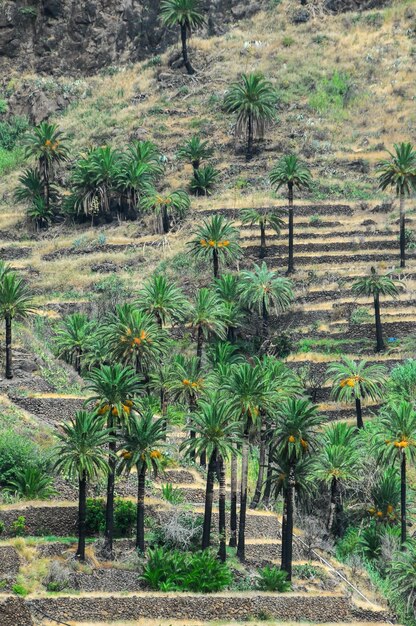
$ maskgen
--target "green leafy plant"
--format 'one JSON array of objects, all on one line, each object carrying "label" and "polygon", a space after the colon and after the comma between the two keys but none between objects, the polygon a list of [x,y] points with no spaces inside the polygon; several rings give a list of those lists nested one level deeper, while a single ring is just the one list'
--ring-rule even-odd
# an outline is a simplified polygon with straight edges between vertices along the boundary
[{"label": "green leafy plant", "polygon": [[17,583],[12,586],[12,591],[17,595],[24,597],[28,595],[29,593],[28,589],[23,585]]},{"label": "green leafy plant", "polygon": [[52,480],[51,476],[47,475],[43,470],[38,467],[29,466],[22,470],[18,471],[15,478],[9,481],[7,485],[6,490],[14,493],[28,500],[41,499],[46,499],[56,493],[56,491],[52,485]]},{"label": "green leafy plant", "polygon": [[15,520],[13,521],[10,527],[11,534],[16,537],[23,536],[25,535],[27,531],[26,523],[26,519],[24,516],[20,516]]},{"label": "green leafy plant", "polygon": [[220,174],[218,170],[210,165],[208,165],[194,170],[192,178],[190,182],[190,190],[194,195],[201,196],[206,196],[210,195],[218,180]]},{"label": "green leafy plant", "polygon": [[259,570],[258,575],[258,587],[260,590],[272,592],[286,592],[292,590],[291,583],[287,579],[288,575],[286,571],[281,570],[276,567],[267,566]]},{"label": "green leafy plant", "polygon": [[166,484],[161,486],[161,492],[163,499],[164,499],[171,504],[177,505],[183,503],[183,495],[180,489],[174,486],[170,483]]}]

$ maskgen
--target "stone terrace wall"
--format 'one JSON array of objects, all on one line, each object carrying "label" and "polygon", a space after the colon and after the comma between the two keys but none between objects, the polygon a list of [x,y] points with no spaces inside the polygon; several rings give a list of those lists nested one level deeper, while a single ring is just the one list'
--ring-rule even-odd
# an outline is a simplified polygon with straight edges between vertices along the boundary
[{"label": "stone terrace wall", "polygon": [[45,535],[70,536],[76,534],[77,524],[77,506],[53,506],[49,507],[45,506],[33,507],[34,506],[21,507],[14,509],[0,509],[0,521],[4,522],[6,526],[4,536],[10,536],[9,530],[12,523],[20,516],[24,516],[26,521],[27,535]]}]

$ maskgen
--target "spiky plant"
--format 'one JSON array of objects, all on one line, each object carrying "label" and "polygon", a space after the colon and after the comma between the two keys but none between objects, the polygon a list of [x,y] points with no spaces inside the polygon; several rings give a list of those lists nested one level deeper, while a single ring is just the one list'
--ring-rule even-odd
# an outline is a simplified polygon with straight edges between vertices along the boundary
[{"label": "spiky plant", "polygon": [[171,221],[179,220],[184,218],[190,206],[190,200],[189,195],[183,190],[179,189],[165,195],[154,190],[150,193],[142,198],[141,203],[141,207],[146,211],[150,212],[155,216],[156,224],[156,231],[160,233],[167,233],[171,230]]},{"label": "spiky plant", "polygon": [[296,155],[292,154],[282,157],[272,170],[269,177],[272,185],[278,190],[283,186],[287,187],[288,194],[289,216],[288,265],[288,274],[292,273],[295,269],[294,264],[294,210],[293,205],[294,193],[294,189],[309,189],[311,184],[312,177],[309,169],[306,165],[302,163]]},{"label": "spiky plant", "polygon": [[94,325],[85,314],[79,313],[74,313],[69,315],[61,322],[56,331],[55,337],[55,341],[58,351],[58,357],[64,357],[66,361],[72,364],[79,375],[81,375],[82,367],[82,358],[90,343],[91,337],[94,330]]},{"label": "spiky plant", "polygon": [[154,275],[147,280],[138,294],[137,301],[139,307],[147,313],[154,316],[157,322],[161,328],[169,322],[181,320],[185,318],[188,307],[188,303],[181,290],[177,287],[175,283],[171,282],[163,275]]},{"label": "spiky plant", "polygon": [[191,326],[196,332],[197,347],[196,354],[198,362],[200,368],[202,363],[203,343],[211,337],[217,337],[221,339],[225,339],[226,331],[225,308],[214,292],[205,287],[198,290],[198,291],[190,313]]},{"label": "spiky plant", "polygon": [[243,74],[240,79],[231,85],[225,97],[224,103],[226,110],[237,114],[236,129],[236,135],[239,136],[245,135],[247,139],[247,146],[246,155],[248,160],[252,158],[254,138],[263,138],[266,125],[274,119],[275,115],[275,108],[277,100],[277,94],[271,83],[259,72],[255,72],[248,74]]},{"label": "spiky plant", "polygon": [[220,262],[231,261],[236,260],[240,254],[241,250],[238,241],[238,232],[231,222],[227,221],[222,215],[214,215],[195,231],[194,237],[188,244],[193,255],[197,258],[204,258],[212,261],[214,278],[218,278]]},{"label": "spiky plant", "polygon": [[195,71],[188,57],[188,50],[187,41],[193,29],[200,27],[204,24],[205,19],[201,11],[199,0],[162,0],[160,7],[161,18],[164,24],[169,27],[174,27],[179,25],[181,34],[182,50],[183,61],[188,74],[193,75]]},{"label": "spiky plant", "polygon": [[[30,220],[35,224],[37,229],[47,226],[51,223],[53,216],[53,210],[51,206],[48,207],[45,202],[44,189],[44,185],[40,174],[37,169],[27,169],[19,176],[19,184],[15,192],[15,196],[18,201],[25,201],[28,205],[27,214]],[[57,197],[56,189],[52,183],[49,183],[49,198],[51,202],[55,201]]]},{"label": "spiky plant", "polygon": [[196,170],[194,170],[192,178],[190,182],[190,192],[198,196],[207,196],[211,194],[218,180],[220,173],[217,169],[210,165],[206,165]]},{"label": "spiky plant", "polygon": [[190,163],[192,166],[194,171],[199,169],[201,162],[205,161],[211,158],[213,154],[213,148],[209,146],[208,140],[204,140],[198,135],[194,135],[179,148],[177,152],[177,158],[183,161]]},{"label": "spiky plant", "polygon": [[278,234],[279,234],[284,223],[282,218],[277,213],[268,211],[262,211],[252,208],[250,208],[241,210],[241,221],[243,225],[249,225],[251,226],[258,225],[260,229],[260,258],[264,258],[267,252],[266,245],[266,230],[268,227],[273,229]]}]

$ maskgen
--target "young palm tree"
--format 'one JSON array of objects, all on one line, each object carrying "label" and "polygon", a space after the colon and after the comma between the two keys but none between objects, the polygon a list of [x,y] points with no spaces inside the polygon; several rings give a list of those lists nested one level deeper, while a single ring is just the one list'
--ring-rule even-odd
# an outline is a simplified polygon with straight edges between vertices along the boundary
[{"label": "young palm tree", "polygon": [[87,483],[91,480],[97,479],[108,473],[109,469],[105,447],[114,441],[114,438],[109,430],[103,427],[104,420],[93,413],[85,411],[78,411],[70,422],[61,425],[61,432],[56,433],[60,443],[55,448],[57,460],[54,466],[56,470],[65,474],[71,478],[78,480],[79,490],[78,525],[78,544],[76,556],[80,561],[85,561],[86,519],[86,507]]},{"label": "young palm tree", "polygon": [[220,215],[215,215],[205,222],[194,234],[194,238],[188,244],[191,248],[191,253],[197,258],[203,258],[212,260],[214,278],[218,278],[219,272],[219,261],[225,262],[228,258],[229,262],[237,259],[241,251],[238,241],[238,232],[232,224]]},{"label": "young palm tree", "polygon": [[189,60],[188,55],[187,40],[191,33],[192,29],[200,27],[204,24],[205,19],[201,11],[200,5],[198,0],[162,0],[160,7],[161,15],[164,25],[171,27],[179,25],[181,31],[182,53],[184,65],[189,75],[195,74],[195,71]]},{"label": "young palm tree", "polygon": [[344,529],[342,498],[341,490],[344,484],[353,482],[356,478],[360,460],[360,455],[356,443],[356,428],[340,422],[329,426],[324,430],[321,450],[316,462],[316,476],[330,485],[330,503],[326,526],[327,530],[337,537],[342,536]]},{"label": "young palm tree", "polygon": [[[265,377],[263,369],[259,363],[254,366],[246,363],[232,367],[231,375],[223,383],[223,390],[231,397],[231,403],[239,417],[243,434],[241,481],[240,508],[237,555],[241,561],[245,561],[245,533],[247,501],[248,466],[250,437],[260,428],[261,414],[271,407],[274,399],[274,394]],[[232,494],[232,505],[231,518],[232,523],[231,532],[234,533],[235,513],[232,508],[236,505],[236,494]]]},{"label": "young palm tree", "polygon": [[107,484],[106,518],[105,533],[105,546],[110,559],[113,555],[114,513],[114,490],[117,461],[116,452],[116,444],[117,426],[126,424],[134,407],[135,397],[141,392],[141,385],[134,370],[130,367],[124,367],[120,364],[110,365],[104,365],[100,368],[95,368],[88,375],[86,389],[92,393],[88,401],[95,403],[97,413],[106,417],[107,427],[113,438],[109,444],[109,470]]},{"label": "young palm tree", "polygon": [[117,307],[115,313],[108,316],[106,323],[100,331],[101,336],[106,342],[108,352],[116,359],[126,364],[133,364],[137,373],[146,376],[149,369],[163,355],[166,339],[166,331],[160,328],[152,316],[130,304],[126,304]]},{"label": "young palm tree", "polygon": [[282,549],[281,568],[287,572],[288,580],[292,577],[293,524],[294,494],[296,465],[304,457],[313,453],[317,444],[318,430],[322,420],[318,413],[318,407],[306,399],[294,398],[278,405],[275,415],[276,421],[276,427],[274,435],[274,442],[278,459],[288,466],[288,483],[284,505],[282,528]]},{"label": "young palm tree", "polygon": [[392,559],[391,568],[389,572],[389,579],[391,582],[392,590],[404,599],[408,612],[410,624],[414,617],[414,610],[416,606],[416,589],[415,585],[416,575],[416,538],[411,538],[406,543],[406,551],[398,554]]},{"label": "young palm tree", "polygon": [[[37,169],[30,168],[25,170],[19,177],[19,185],[16,189],[15,194],[15,198],[19,201],[23,201],[28,203],[27,214],[31,221],[35,223],[37,230],[50,224],[53,217],[53,211],[51,206],[47,207],[45,203],[44,191],[44,185],[43,180]],[[51,203],[57,198],[56,189],[52,183],[49,183],[49,197]]]},{"label": "young palm tree", "polygon": [[147,313],[154,316],[157,322],[161,328],[169,322],[183,320],[185,316],[188,304],[187,300],[179,288],[172,282],[162,275],[154,275],[147,280],[138,294],[137,303],[139,307]]},{"label": "young palm tree", "polygon": [[294,188],[300,189],[304,188],[309,189],[311,182],[311,174],[309,168],[301,162],[297,156],[292,154],[284,156],[275,166],[270,173],[270,183],[279,190],[282,186],[287,186],[288,194],[289,216],[288,263],[288,274],[294,272],[294,219],[293,196]]},{"label": "young palm tree", "polygon": [[252,158],[253,150],[253,141],[255,137],[263,138],[266,125],[275,118],[275,107],[277,99],[277,94],[271,83],[259,72],[243,74],[240,80],[233,83],[225,97],[224,105],[227,111],[237,113],[236,132],[236,136],[246,135],[247,139],[247,150],[246,155],[248,160]]},{"label": "young palm tree", "polygon": [[190,206],[190,197],[184,190],[178,189],[166,195],[162,195],[155,190],[153,190],[141,199],[141,207],[146,211],[150,211],[155,215],[156,221],[156,232],[165,234],[169,232],[171,228],[171,222],[174,218],[183,219],[187,212]]},{"label": "young palm tree", "polygon": [[387,275],[382,275],[378,274],[375,268],[371,266],[371,272],[369,276],[363,277],[356,280],[352,285],[352,290],[355,295],[359,296],[364,295],[373,297],[374,305],[376,340],[376,351],[379,352],[385,349],[383,337],[380,310],[380,295],[388,295],[393,296],[398,295],[401,283],[392,279]]},{"label": "young palm tree", "polygon": [[362,429],[364,425],[362,417],[362,401],[368,398],[373,401],[377,401],[381,399],[387,382],[387,370],[383,365],[377,364],[370,364],[365,360],[357,362],[346,356],[343,356],[340,362],[335,362],[330,365],[327,370],[327,375],[332,381],[332,388],[331,395],[336,401],[345,402],[350,402],[355,401],[356,414],[357,418],[357,427]]},{"label": "young palm tree", "polygon": [[73,313],[65,318],[62,323],[58,326],[55,337],[55,342],[58,349],[58,357],[63,357],[72,364],[79,375],[81,375],[82,367],[82,358],[89,345],[91,340],[91,336],[94,331],[94,325],[85,314],[79,313]]},{"label": "young palm tree", "polygon": [[197,347],[196,354],[198,361],[198,367],[201,368],[204,339],[206,341],[213,336],[225,340],[226,332],[225,309],[215,293],[207,288],[200,288],[196,296],[196,299],[191,312],[191,327],[196,330],[197,336]]},{"label": "young palm tree", "polygon": [[123,434],[121,458],[119,473],[125,472],[130,473],[134,467],[137,472],[138,481],[137,504],[136,537],[136,547],[143,553],[145,549],[144,524],[145,507],[144,503],[145,493],[145,480],[147,472],[153,471],[155,477],[161,465],[162,454],[160,448],[163,447],[166,434],[164,418],[154,419],[152,411],[148,409],[141,415],[133,414]]},{"label": "young palm tree", "polygon": [[43,192],[46,211],[50,211],[50,185],[54,167],[58,164],[68,159],[68,148],[66,144],[66,138],[62,132],[58,130],[58,126],[47,122],[42,122],[40,125],[34,128],[32,133],[27,136],[25,154],[26,158],[36,158],[38,168],[43,184]]},{"label": "young palm tree", "polygon": [[177,158],[183,161],[190,163],[195,171],[199,169],[201,162],[205,161],[212,157],[213,153],[213,148],[209,146],[208,141],[203,141],[199,135],[195,135],[181,146],[177,152]]},{"label": "young palm tree", "polygon": [[416,152],[411,143],[403,142],[399,144],[394,144],[394,152],[389,152],[390,158],[379,162],[377,166],[379,173],[379,187],[383,190],[389,187],[396,189],[396,194],[400,201],[400,267],[405,267],[406,244],[405,221],[405,199],[406,195],[410,196],[412,191],[416,190]]},{"label": "young palm tree", "polygon": [[376,449],[383,459],[389,463],[393,463],[397,460],[400,464],[401,496],[401,540],[403,550],[407,535],[407,466],[408,462],[416,463],[416,412],[412,404],[408,402],[401,402],[400,404],[394,405],[387,408],[380,420],[380,435],[376,443]]},{"label": "young palm tree", "polygon": [[33,305],[31,293],[23,280],[14,272],[9,269],[8,266],[3,266],[3,274],[0,273],[0,315],[5,321],[5,335],[6,349],[5,354],[6,358],[5,369],[5,375],[7,379],[13,379],[12,356],[12,321],[17,318],[23,319],[33,312]]},{"label": "young palm tree", "polygon": [[264,258],[267,252],[266,245],[266,231],[267,227],[272,228],[279,235],[284,222],[281,217],[275,213],[265,212],[255,209],[249,209],[251,208],[241,210],[241,221],[243,225],[247,224],[251,226],[258,225],[260,229],[260,258]]},{"label": "young palm tree", "polygon": [[235,412],[229,401],[225,400],[222,396],[217,393],[200,401],[197,412],[192,415],[192,425],[197,437],[188,439],[183,442],[181,449],[186,451],[187,455],[192,456],[205,454],[208,460],[208,464],[202,544],[203,550],[210,546],[213,498],[215,473],[218,465],[220,482],[220,499],[219,504],[220,522],[219,526],[220,538],[220,557],[223,562],[226,558],[225,549],[226,544],[225,531],[225,481],[224,462],[234,451],[234,444],[239,440],[241,431],[240,424],[234,420]]},{"label": "young palm tree", "polygon": [[395,523],[397,519],[397,512],[400,508],[401,494],[401,482],[399,473],[396,467],[389,467],[381,472],[376,478],[376,482],[371,489],[371,495],[373,506],[369,509],[369,513],[375,516],[377,522],[391,523]]},{"label": "young palm tree", "polygon": [[289,279],[277,276],[277,274],[268,268],[264,261],[261,266],[254,264],[253,271],[241,271],[242,291],[242,300],[251,310],[257,309],[258,315],[262,317],[263,339],[268,336],[270,311],[273,310],[276,314],[285,311],[290,305],[294,298],[291,281]]}]

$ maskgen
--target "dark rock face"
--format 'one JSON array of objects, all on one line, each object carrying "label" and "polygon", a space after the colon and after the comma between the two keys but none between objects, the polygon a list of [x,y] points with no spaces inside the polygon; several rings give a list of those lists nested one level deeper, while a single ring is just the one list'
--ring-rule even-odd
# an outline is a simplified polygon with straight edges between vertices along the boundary
[{"label": "dark rock face", "polygon": [[[160,0],[34,0],[29,8],[25,0],[6,0],[0,4],[0,69],[4,71],[12,68],[21,71],[28,70],[49,74],[91,74],[106,66],[138,61],[161,52],[170,44],[178,40],[178,30],[164,28],[159,18]],[[251,15],[262,6],[261,2],[243,3],[239,0],[204,0],[201,4],[207,19],[207,31],[210,35],[222,33],[229,21]]]}]

